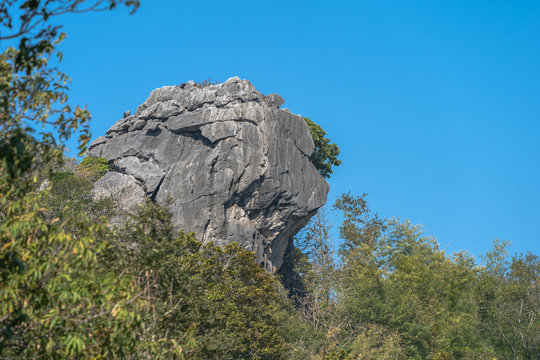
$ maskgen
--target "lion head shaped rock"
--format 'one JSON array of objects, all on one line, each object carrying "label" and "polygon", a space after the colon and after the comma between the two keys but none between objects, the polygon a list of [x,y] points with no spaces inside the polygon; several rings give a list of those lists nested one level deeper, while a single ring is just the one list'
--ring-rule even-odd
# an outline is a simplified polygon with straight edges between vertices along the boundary
[{"label": "lion head shaped rock", "polygon": [[200,241],[222,244],[237,242],[255,253],[259,262],[269,271],[280,269],[288,243],[326,201],[329,186],[308,159],[315,147],[308,126],[302,117],[280,108],[284,101],[278,94],[263,95],[248,81],[234,77],[221,84],[200,87],[191,82],[178,86],[167,86],[154,90],[133,116],[128,113],[108,130],[105,137],[100,137],[90,145],[88,155],[107,159],[114,170],[96,182],[93,193],[97,196],[116,195],[122,210],[133,211],[138,204],[149,198],[168,208],[172,214],[172,222],[177,228],[195,232]]}]

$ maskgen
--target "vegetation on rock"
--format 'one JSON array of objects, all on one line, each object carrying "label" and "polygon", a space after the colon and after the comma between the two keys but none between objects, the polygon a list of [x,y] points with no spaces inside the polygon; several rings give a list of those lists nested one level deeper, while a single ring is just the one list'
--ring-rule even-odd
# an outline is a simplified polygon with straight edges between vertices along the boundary
[{"label": "vegetation on rock", "polygon": [[340,151],[338,147],[335,143],[330,143],[330,139],[325,137],[326,133],[321,126],[312,121],[310,118],[304,117],[305,120],[309,127],[314,142],[315,148],[314,152],[310,157],[310,159],[322,176],[329,178],[333,172],[332,170],[332,166],[338,166],[342,163],[338,158]]},{"label": "vegetation on rock", "polygon": [[80,177],[87,179],[93,182],[95,182],[109,171],[109,165],[107,159],[99,157],[93,157],[89,156],[84,158],[76,168],[76,174]]}]

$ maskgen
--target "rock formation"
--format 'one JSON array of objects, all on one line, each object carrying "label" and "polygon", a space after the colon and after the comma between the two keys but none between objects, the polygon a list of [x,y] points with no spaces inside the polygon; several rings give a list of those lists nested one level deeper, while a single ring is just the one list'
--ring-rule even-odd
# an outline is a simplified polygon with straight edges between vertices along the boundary
[{"label": "rock formation", "polygon": [[90,145],[88,155],[107,159],[114,169],[95,183],[94,196],[116,196],[120,210],[132,211],[147,197],[167,207],[171,211],[173,224],[178,228],[195,232],[200,240],[224,244],[235,241],[256,253],[259,263],[272,272],[280,268],[286,248],[292,238],[327,200],[328,184],[308,159],[315,148],[309,129],[302,117],[280,108],[284,101],[278,94],[264,95],[257,91],[249,81],[234,77],[222,84],[199,87],[192,82],[178,86],[167,86],[154,90],[133,116],[128,112],[102,136]]}]

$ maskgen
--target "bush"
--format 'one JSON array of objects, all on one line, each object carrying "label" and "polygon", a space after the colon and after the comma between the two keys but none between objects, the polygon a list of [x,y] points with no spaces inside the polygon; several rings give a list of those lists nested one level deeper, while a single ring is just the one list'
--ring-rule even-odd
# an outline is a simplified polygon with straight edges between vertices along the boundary
[{"label": "bush", "polygon": [[314,141],[315,149],[310,158],[311,161],[322,176],[328,179],[333,172],[331,166],[338,166],[342,163],[338,158],[340,151],[338,147],[335,143],[330,143],[329,139],[325,137],[326,133],[320,126],[305,116],[304,118],[310,129],[313,140]]},{"label": "bush", "polygon": [[99,157],[85,157],[76,168],[76,172],[78,176],[85,178],[93,182],[95,182],[109,171],[109,165],[107,159]]},{"label": "bush", "polygon": [[170,222],[170,214],[157,205],[149,201],[133,218],[133,222],[118,233],[117,246],[108,262],[115,265],[117,273],[131,273],[136,278],[143,297],[151,304],[149,311],[142,315],[147,337],[144,341],[150,341],[154,338],[174,339],[184,350],[184,356],[189,359],[288,359],[288,344],[279,329],[286,318],[287,299],[280,295],[278,281],[256,264],[254,254],[233,243],[221,248],[210,243],[204,245],[196,240],[193,233],[175,232]]}]

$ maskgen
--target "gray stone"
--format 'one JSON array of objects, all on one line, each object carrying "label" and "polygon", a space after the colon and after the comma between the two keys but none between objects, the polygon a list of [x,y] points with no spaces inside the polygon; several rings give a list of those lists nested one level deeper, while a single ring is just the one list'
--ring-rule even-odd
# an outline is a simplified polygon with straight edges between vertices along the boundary
[{"label": "gray stone", "polygon": [[90,144],[89,156],[106,157],[115,170],[95,183],[94,196],[117,196],[120,209],[132,212],[146,197],[168,207],[172,214],[172,221],[177,228],[195,232],[200,240],[223,245],[235,241],[256,254],[259,262],[269,271],[280,269],[285,251],[294,236],[326,200],[328,185],[308,159],[315,147],[304,118],[279,108],[285,101],[277,94],[264,95],[257,91],[249,81],[234,77],[221,84],[201,88],[190,82],[181,86],[168,86],[154,90],[144,104],[139,106],[136,113],[120,120],[101,138]]},{"label": "gray stone", "polygon": [[50,190],[51,188],[51,184],[49,179],[45,179],[40,185],[38,189],[38,191],[43,191]]},{"label": "gray stone", "polygon": [[133,156],[128,156],[120,159],[115,162],[115,166],[123,173],[131,175],[140,182],[145,190],[146,194],[153,194],[159,184],[165,175],[164,171],[156,164],[151,159],[147,160],[142,160]]},{"label": "gray stone", "polygon": [[146,199],[144,190],[140,183],[132,176],[115,172],[109,172],[99,179],[94,185],[92,195],[95,200],[100,199],[105,197],[109,197],[113,199],[117,205],[118,212],[134,212],[140,204],[144,203]]},{"label": "gray stone", "polygon": [[267,104],[273,107],[275,107],[279,109],[285,102],[285,100],[278,94],[270,94],[265,96],[265,100]]}]

